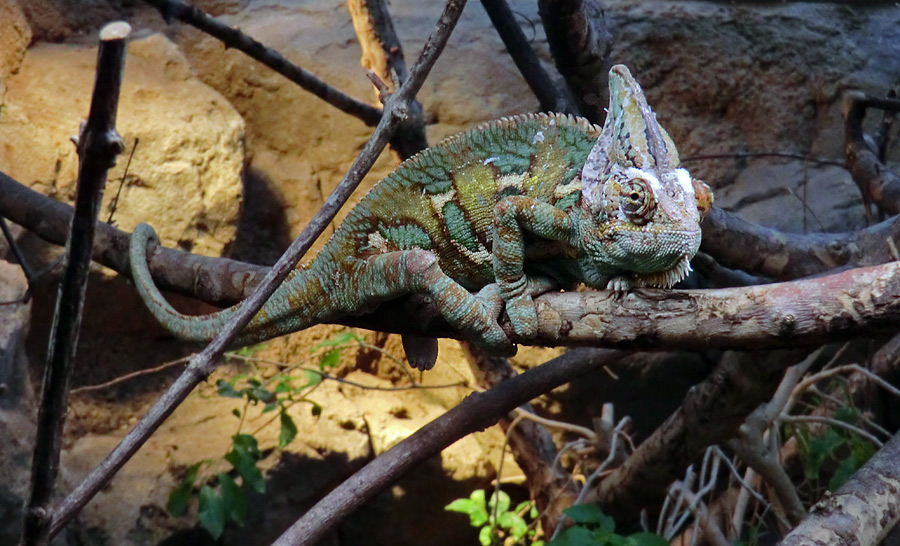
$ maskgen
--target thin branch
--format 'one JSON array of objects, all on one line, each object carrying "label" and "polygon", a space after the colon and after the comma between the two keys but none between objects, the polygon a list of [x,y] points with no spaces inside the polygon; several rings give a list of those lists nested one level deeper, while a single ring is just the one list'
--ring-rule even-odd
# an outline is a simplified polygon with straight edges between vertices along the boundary
[{"label": "thin branch", "polygon": [[272,546],[295,546],[315,544],[354,510],[389,486],[414,467],[424,462],[463,436],[495,424],[499,417],[545,392],[618,359],[622,355],[616,351],[579,349],[571,351],[542,365],[503,382],[491,390],[470,395],[459,404],[373,460],[329,493],[298,520],[275,542]]},{"label": "thin branch", "polygon": [[825,424],[831,427],[840,428],[853,433],[865,439],[880,449],[884,443],[872,434],[856,426],[841,420],[829,417],[812,415],[781,415],[780,420],[787,423],[806,422],[811,422]]},{"label": "thin branch", "polygon": [[507,51],[521,74],[540,103],[540,108],[545,111],[561,112],[579,115],[578,105],[573,104],[571,98],[566,90],[560,89],[543,67],[540,60],[516,21],[515,17],[506,0],[482,0],[482,4],[505,46]]},{"label": "thin branch", "polygon": [[124,143],[116,132],[116,119],[130,27],[126,22],[115,22],[101,28],[95,80],[89,115],[76,144],[79,158],[79,169],[74,214],[67,246],[67,260],[64,275],[57,298],[43,383],[32,466],[30,493],[24,521],[23,544],[27,546],[48,544],[53,496],[58,471],[62,435],[66,412],[71,367],[76,351],[88,279],[95,228],[108,171],[115,163],[116,157],[124,148]]},{"label": "thin branch", "polygon": [[465,4],[464,0],[450,0],[435,30],[427,41],[419,58],[411,70],[409,79],[387,100],[383,116],[376,129],[342,180],[315,216],[269,272],[259,287],[236,312],[219,334],[202,352],[192,358],[186,370],[160,398],[114,450],[64,499],[53,520],[52,533],[58,532],[115,474],[136,452],[191,391],[213,371],[226,348],[281,283],[320,234],[329,226],[341,206],[349,197],[373,164],[403,117],[408,103],[416,94],[444,46]]},{"label": "thin branch", "polygon": [[329,85],[304,69],[293,63],[276,51],[265,46],[242,32],[237,28],[220,22],[203,11],[178,0],[144,0],[158,9],[167,22],[175,18],[200,30],[219,40],[228,48],[233,48],[242,52],[278,73],[340,110],[363,121],[366,125],[373,126],[377,125],[382,117],[381,110],[356,99]]}]

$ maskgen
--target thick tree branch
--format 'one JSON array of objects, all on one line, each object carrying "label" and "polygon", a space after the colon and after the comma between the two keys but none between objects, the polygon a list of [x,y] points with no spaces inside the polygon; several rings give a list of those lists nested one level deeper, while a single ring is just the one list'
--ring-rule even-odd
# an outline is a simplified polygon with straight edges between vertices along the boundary
[{"label": "thick tree branch", "polygon": [[889,214],[894,215],[900,213],[900,177],[888,169],[879,158],[878,153],[866,140],[862,127],[863,119],[868,108],[878,108],[895,112],[900,111],[900,100],[871,97],[859,92],[848,92],[844,95],[843,112],[845,120],[845,153],[848,170],[862,193],[866,204],[873,203]]},{"label": "thick tree branch", "polygon": [[[373,72],[393,92],[393,85],[401,85],[408,77],[408,71],[405,63],[401,44],[396,34],[385,0],[348,0],[347,4],[362,51],[361,63],[364,68]],[[390,142],[392,150],[400,161],[404,160],[414,155],[428,146],[425,133],[425,126],[422,107],[418,101],[412,100],[408,109],[408,118],[403,121]],[[377,92],[379,100],[383,100],[382,91]]]},{"label": "thick tree branch", "polygon": [[757,275],[783,280],[787,280],[825,273],[829,271],[881,264],[899,259],[896,251],[900,242],[900,217],[895,217],[867,228],[853,232],[829,234],[790,234],[748,222],[729,212],[714,207],[701,224],[703,233],[701,249],[723,265]]}]

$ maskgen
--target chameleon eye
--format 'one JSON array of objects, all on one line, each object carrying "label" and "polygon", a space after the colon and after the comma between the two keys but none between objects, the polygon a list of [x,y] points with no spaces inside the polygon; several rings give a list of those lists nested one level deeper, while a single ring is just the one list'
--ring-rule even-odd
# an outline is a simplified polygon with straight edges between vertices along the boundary
[{"label": "chameleon eye", "polygon": [[652,188],[647,180],[640,178],[633,178],[624,183],[621,189],[619,204],[620,209],[625,216],[635,224],[642,225],[647,223],[652,220],[657,207],[657,203]]}]

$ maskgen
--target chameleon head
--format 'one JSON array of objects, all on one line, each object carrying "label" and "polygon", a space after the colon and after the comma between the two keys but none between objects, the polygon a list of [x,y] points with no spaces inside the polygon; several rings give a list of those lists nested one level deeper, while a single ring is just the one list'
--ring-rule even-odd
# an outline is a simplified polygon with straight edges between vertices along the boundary
[{"label": "chameleon head", "polygon": [[712,194],[702,181],[694,179],[680,164],[677,150],[668,134],[657,122],[640,87],[624,65],[615,65],[610,72],[610,105],[603,129],[582,170],[582,208],[594,220],[583,234],[585,248],[600,269],[613,271],[617,274],[630,274],[635,285],[669,287],[683,279],[690,270],[689,262],[700,246],[700,221],[712,204]]}]

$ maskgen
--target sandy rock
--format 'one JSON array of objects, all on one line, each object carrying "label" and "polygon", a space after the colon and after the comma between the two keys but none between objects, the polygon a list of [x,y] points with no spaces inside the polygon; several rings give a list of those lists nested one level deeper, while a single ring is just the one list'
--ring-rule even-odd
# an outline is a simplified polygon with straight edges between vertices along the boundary
[{"label": "sandy rock", "polygon": [[10,75],[18,70],[32,37],[31,29],[24,14],[18,4],[11,0],[0,0],[0,98],[5,93],[5,85]]},{"label": "sandy rock", "polygon": [[[201,253],[219,254],[234,237],[241,200],[241,172],[243,164],[243,122],[231,106],[217,93],[192,77],[189,66],[171,42],[158,34],[131,42],[119,108],[118,129],[129,149],[110,173],[101,218],[105,219],[135,140],[140,140],[131,163],[114,218],[119,227],[129,231],[142,220],[155,225],[165,244],[182,246]],[[78,164],[74,146],[69,142],[87,113],[93,84],[96,48],[40,43],[29,50],[19,72],[10,81],[7,102],[0,116],[0,169],[21,182],[58,199],[73,201]]]}]

